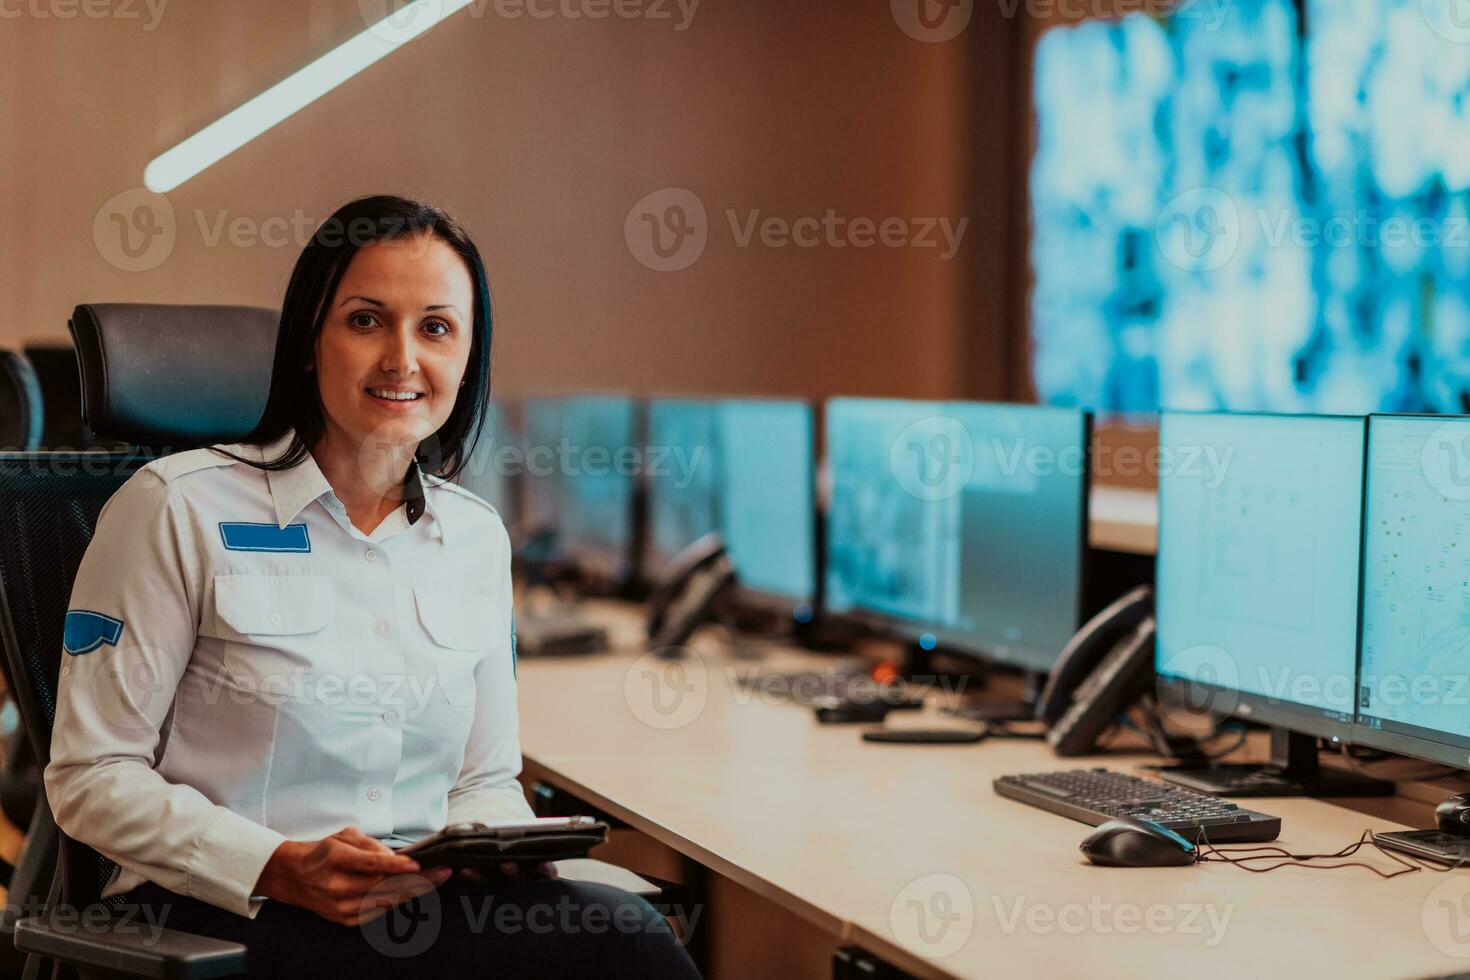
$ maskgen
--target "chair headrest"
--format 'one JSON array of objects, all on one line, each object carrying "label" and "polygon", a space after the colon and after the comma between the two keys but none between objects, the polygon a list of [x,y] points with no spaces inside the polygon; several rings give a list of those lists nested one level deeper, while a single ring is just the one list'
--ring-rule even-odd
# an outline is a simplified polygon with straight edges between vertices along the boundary
[{"label": "chair headrest", "polygon": [[178,449],[238,441],[252,430],[263,413],[269,389],[279,316],[274,310],[229,306],[131,304],[85,304],[77,306],[69,324],[79,358],[84,418],[96,435],[158,449]]}]

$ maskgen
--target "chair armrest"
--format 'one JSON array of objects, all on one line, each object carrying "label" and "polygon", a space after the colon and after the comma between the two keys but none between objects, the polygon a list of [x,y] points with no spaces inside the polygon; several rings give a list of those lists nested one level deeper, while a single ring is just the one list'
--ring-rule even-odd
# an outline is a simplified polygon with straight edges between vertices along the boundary
[{"label": "chair armrest", "polygon": [[246,946],[159,927],[139,918],[129,920],[105,916],[100,905],[95,910],[52,912],[19,920],[15,927],[15,946],[21,951],[49,957],[84,968],[112,971],[133,976],[163,980],[192,980],[243,975],[246,970]]}]

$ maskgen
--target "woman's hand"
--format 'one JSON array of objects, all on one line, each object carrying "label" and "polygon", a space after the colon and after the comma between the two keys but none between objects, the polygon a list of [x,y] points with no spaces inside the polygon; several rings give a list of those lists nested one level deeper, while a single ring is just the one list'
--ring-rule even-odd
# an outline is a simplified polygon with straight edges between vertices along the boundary
[{"label": "woman's hand", "polygon": [[436,888],[451,876],[449,868],[434,868],[422,872],[418,863],[408,856],[396,854],[391,848],[351,826],[318,841],[286,841],[280,845],[266,864],[254,889],[256,894],[310,910],[332,922],[353,927],[381,916],[389,909]]}]

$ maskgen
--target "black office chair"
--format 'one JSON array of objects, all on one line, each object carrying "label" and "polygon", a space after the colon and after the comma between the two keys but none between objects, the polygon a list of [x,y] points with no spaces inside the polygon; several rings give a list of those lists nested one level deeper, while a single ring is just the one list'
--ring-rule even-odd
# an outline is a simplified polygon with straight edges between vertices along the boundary
[{"label": "black office chair", "polygon": [[80,369],[76,350],[72,345],[61,343],[26,344],[22,351],[34,370],[40,386],[44,418],[39,449],[87,449],[97,444],[96,437],[85,423],[82,415]]},{"label": "black office chair", "polygon": [[0,351],[0,448],[27,451],[33,450],[39,445],[43,422],[43,411],[41,389],[35,371],[25,357],[12,351]]},{"label": "black office chair", "polygon": [[[47,375],[55,361],[54,351],[65,354],[75,405],[74,412],[80,425],[80,393],[75,354],[71,347],[26,347],[24,356],[8,351],[0,352],[0,450],[33,451],[46,441],[46,434],[56,417],[64,418],[67,410],[64,397],[59,397],[55,406],[60,412],[59,416],[52,412],[47,389]],[[19,727],[4,737],[3,761],[0,765],[0,810],[11,824],[22,829],[31,825],[41,796],[40,775],[23,728]],[[8,863],[0,862],[0,879],[7,888],[11,887],[13,870]],[[10,950],[0,950],[0,974],[10,965]]]},{"label": "black office chair", "polygon": [[[159,452],[237,440],[255,426],[266,401],[278,316],[274,311],[235,307],[187,307],[110,304],[77,307],[70,325],[79,355],[85,420],[100,437],[119,439],[147,449],[0,453],[0,638],[8,675],[34,755],[43,768],[49,759],[64,618],[76,573],[104,503],[133,472]],[[31,955],[26,975],[37,975],[46,958],[62,964],[64,973],[86,977],[119,974],[154,977],[227,976],[244,972],[244,947],[166,929],[156,944],[134,929],[81,929],[61,911],[95,908],[115,866],[91,849],[56,832],[48,806],[36,808],[45,814],[26,852],[44,851],[47,837],[60,840],[58,873],[48,882],[40,871],[17,877],[9,904],[16,948]]]}]

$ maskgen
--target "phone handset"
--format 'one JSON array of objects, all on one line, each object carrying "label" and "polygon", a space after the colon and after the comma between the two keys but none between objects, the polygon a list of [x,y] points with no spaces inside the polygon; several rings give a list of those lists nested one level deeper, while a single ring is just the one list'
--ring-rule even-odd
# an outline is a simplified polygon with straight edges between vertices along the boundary
[{"label": "phone handset", "polygon": [[720,534],[712,533],[695,541],[676,557],[661,576],[648,601],[649,613],[647,628],[650,650],[671,657],[678,656],[682,647],[701,623],[710,617],[716,604],[736,583],[735,569]]},{"label": "phone handset", "polygon": [[1154,643],[1153,590],[1148,586],[1138,586],[1122,596],[1092,618],[1065,646],[1049,677],[1037,705],[1037,717],[1047,725],[1047,741],[1059,755],[1080,755],[1094,750],[1098,739],[1146,689],[1152,676]]}]

